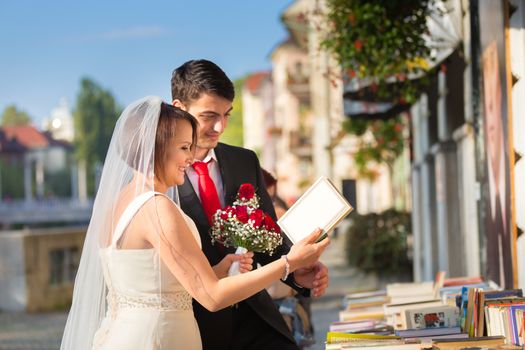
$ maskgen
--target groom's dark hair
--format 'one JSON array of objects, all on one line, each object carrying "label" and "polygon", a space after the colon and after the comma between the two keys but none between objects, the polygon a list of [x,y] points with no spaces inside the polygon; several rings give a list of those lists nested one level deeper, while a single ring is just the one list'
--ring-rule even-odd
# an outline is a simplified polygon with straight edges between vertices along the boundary
[{"label": "groom's dark hair", "polygon": [[172,101],[176,99],[180,100],[183,104],[188,104],[197,99],[204,93],[213,94],[226,99],[229,101],[233,101],[235,94],[233,83],[226,75],[223,70],[214,63],[207,60],[202,59],[198,60],[192,60],[188,61],[173,71],[171,81]]}]

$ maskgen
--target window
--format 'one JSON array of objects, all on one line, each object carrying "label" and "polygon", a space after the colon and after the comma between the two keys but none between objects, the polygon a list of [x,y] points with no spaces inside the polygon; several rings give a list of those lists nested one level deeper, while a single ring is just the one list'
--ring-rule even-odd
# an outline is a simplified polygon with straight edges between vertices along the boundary
[{"label": "window", "polygon": [[68,248],[62,248],[51,250],[49,253],[49,270],[50,268],[49,281],[49,285],[59,285],[67,283],[73,283],[75,278],[79,263],[79,251],[77,247],[70,247]]}]

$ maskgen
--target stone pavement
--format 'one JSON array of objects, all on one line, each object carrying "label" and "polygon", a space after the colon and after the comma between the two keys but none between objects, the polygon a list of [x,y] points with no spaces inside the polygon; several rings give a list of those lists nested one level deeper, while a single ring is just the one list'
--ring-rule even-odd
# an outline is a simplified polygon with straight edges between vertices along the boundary
[{"label": "stone pavement", "polygon": [[67,316],[66,312],[36,314],[14,313],[8,313],[0,312],[0,350],[54,350],[59,349],[62,334],[65,324]]},{"label": "stone pavement", "polygon": [[312,321],[314,326],[316,343],[307,350],[323,350],[325,347],[324,343],[331,322],[338,321],[339,313],[342,307],[342,301],[343,297],[346,293],[377,289],[379,285],[379,281],[373,276],[365,275],[352,268],[348,267],[346,263],[345,246],[345,237],[343,233],[339,233],[336,237],[332,238],[332,242],[323,255],[321,260],[329,269],[330,283],[326,293],[323,297],[314,300],[312,304]]},{"label": "stone pavement", "polygon": [[[375,289],[379,283],[375,278],[358,273],[357,271],[346,266],[344,247],[344,235],[339,234],[331,243],[321,260],[328,266],[330,275],[330,285],[325,296],[315,300],[312,304],[312,321],[315,327],[317,343],[307,349],[312,350],[324,350],[324,343],[329,324],[334,321],[338,320],[338,313],[341,308],[342,299],[345,293],[356,291]],[[54,350],[59,349],[60,341],[67,316],[65,312],[34,314],[0,312],[0,350]]]}]

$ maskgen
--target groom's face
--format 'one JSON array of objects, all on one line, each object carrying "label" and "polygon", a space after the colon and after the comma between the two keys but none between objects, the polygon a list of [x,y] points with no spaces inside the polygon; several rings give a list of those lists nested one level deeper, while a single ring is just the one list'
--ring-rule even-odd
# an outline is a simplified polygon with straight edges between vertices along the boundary
[{"label": "groom's face", "polygon": [[232,110],[232,102],[226,99],[213,94],[203,93],[198,99],[194,100],[190,103],[185,105],[178,100],[173,101],[174,106],[178,107],[192,114],[198,120],[197,143],[197,159],[201,155],[205,156],[208,150],[216,147],[220,137],[227,125],[230,114]]}]

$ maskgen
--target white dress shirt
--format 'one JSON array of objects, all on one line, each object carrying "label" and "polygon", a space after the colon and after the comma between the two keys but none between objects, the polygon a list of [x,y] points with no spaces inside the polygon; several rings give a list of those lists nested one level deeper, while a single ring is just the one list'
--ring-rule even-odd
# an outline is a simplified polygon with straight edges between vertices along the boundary
[{"label": "white dress shirt", "polygon": [[[222,179],[218,161],[215,153],[214,149],[211,149],[203,160],[207,164],[210,176],[214,183],[219,197],[221,207],[225,207],[224,191]],[[186,167],[186,173],[200,201],[200,196],[198,182],[198,175],[192,166]]]}]

